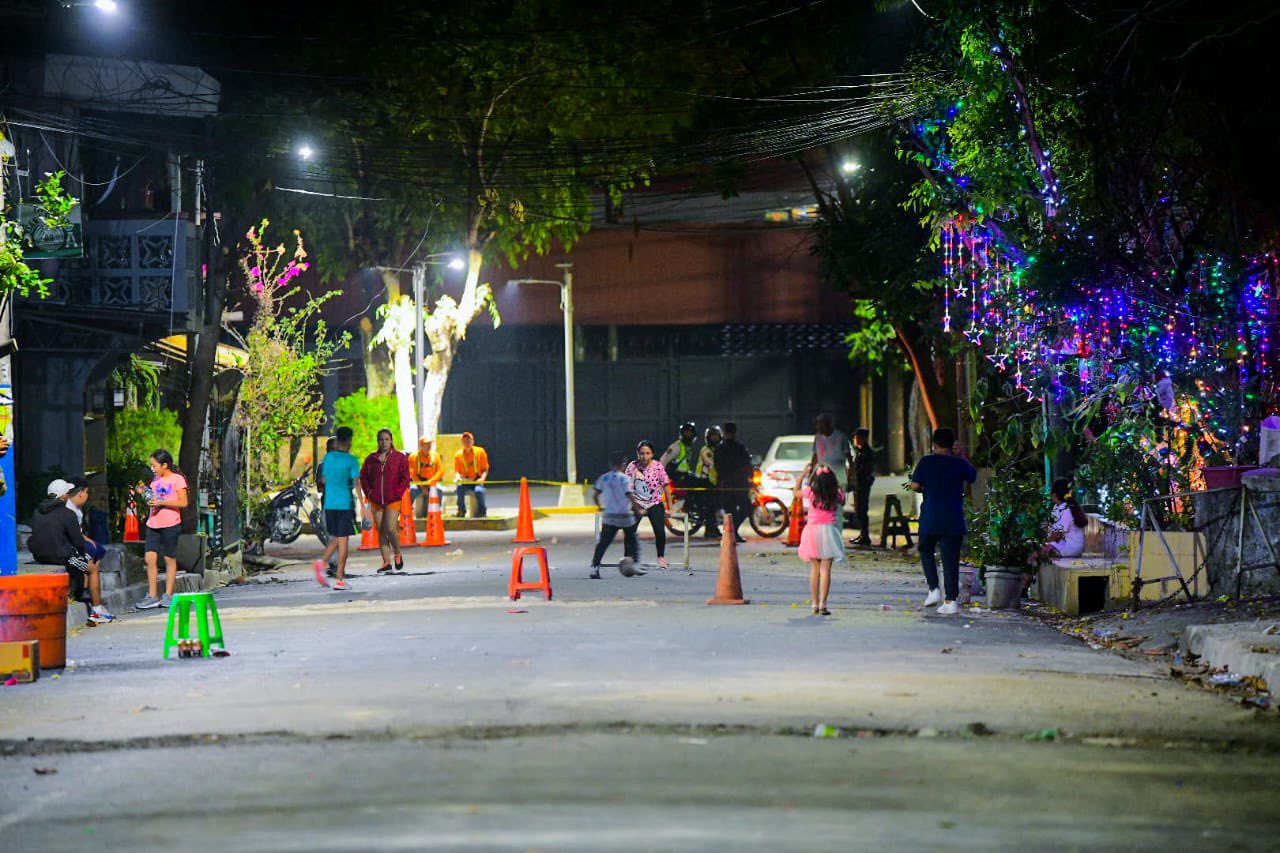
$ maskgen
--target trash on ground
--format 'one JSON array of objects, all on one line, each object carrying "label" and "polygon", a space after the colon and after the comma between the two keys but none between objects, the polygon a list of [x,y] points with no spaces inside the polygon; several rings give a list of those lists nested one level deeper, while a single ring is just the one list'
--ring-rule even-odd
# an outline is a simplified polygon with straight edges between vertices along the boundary
[{"label": "trash on ground", "polygon": [[993,730],[987,726],[984,722],[976,721],[965,725],[964,734],[968,736],[989,736],[994,734]]},{"label": "trash on ground", "polygon": [[49,775],[56,774],[58,770],[52,767],[34,767],[33,772],[37,775]]},{"label": "trash on ground", "polygon": [[916,736],[920,738],[936,738],[940,736],[940,730],[933,728],[923,728],[917,731]]},{"label": "trash on ground", "polygon": [[1105,639],[1115,637],[1119,632],[1113,628],[1107,628],[1097,627],[1099,628],[1094,628],[1092,632],[1093,636]]},{"label": "trash on ground", "polygon": [[682,737],[678,739],[679,743],[690,745],[706,745],[709,741],[703,738],[687,737]]},{"label": "trash on ground", "polygon": [[816,724],[812,737],[819,738],[835,738],[840,737],[841,733],[840,729],[834,726],[827,724]]},{"label": "trash on ground", "polygon": [[892,609],[890,605],[886,604],[880,604],[878,609],[883,612],[884,611],[889,611]]},{"label": "trash on ground", "polygon": [[940,654],[950,654],[955,650],[951,647],[942,647]]},{"label": "trash on ground", "polygon": [[1058,728],[1046,728],[1038,731],[1027,733],[1023,738],[1028,741],[1053,741],[1058,739],[1061,734]]},{"label": "trash on ground", "polygon": [[1212,674],[1208,680],[1210,684],[1217,686],[1223,686],[1240,684],[1244,679],[1244,675],[1239,673],[1227,672]]},{"label": "trash on ground", "polygon": [[459,548],[449,552],[446,552],[445,556],[453,557],[462,556],[464,553],[464,549]]},{"label": "trash on ground", "polygon": [[212,652],[212,656],[220,658],[230,656],[230,652],[224,649],[217,649]]},{"label": "trash on ground", "polygon": [[524,614],[530,611],[523,609],[509,609],[506,613],[513,614]]}]

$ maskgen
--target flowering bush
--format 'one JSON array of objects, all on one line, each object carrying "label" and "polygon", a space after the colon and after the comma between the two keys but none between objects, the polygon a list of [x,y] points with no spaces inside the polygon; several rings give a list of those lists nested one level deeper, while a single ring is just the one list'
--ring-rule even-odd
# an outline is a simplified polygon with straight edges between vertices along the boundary
[{"label": "flowering bush", "polygon": [[1037,476],[1015,471],[994,476],[988,485],[984,501],[980,509],[969,511],[969,557],[984,570],[989,567],[1006,567],[1034,573],[1044,560],[1041,553],[1045,545],[1052,514],[1048,499]]}]

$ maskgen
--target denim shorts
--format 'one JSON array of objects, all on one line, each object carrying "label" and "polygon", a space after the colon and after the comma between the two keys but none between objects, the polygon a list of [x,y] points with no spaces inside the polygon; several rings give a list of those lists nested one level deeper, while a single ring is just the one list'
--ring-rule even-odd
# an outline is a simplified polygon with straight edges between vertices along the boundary
[{"label": "denim shorts", "polygon": [[163,528],[146,527],[144,552],[156,552],[165,557],[175,557],[177,549],[181,524]]}]

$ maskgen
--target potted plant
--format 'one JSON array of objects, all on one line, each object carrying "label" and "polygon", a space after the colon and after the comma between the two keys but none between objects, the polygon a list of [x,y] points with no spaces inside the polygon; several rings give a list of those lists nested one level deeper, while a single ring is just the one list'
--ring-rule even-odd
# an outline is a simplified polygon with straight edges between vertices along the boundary
[{"label": "potted plant", "polygon": [[1043,553],[1051,518],[1051,510],[1041,482],[1033,475],[1016,471],[990,480],[981,507],[969,513],[968,555],[979,567],[987,589],[988,605],[996,609],[1005,609],[1017,606],[1024,583],[1024,575],[1035,573],[1045,558]]}]

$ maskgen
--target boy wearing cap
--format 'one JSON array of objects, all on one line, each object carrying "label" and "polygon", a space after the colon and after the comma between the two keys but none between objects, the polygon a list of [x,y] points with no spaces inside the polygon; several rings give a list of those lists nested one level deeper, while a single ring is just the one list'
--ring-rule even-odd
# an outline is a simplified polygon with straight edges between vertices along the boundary
[{"label": "boy wearing cap", "polygon": [[[48,487],[48,499],[39,505],[32,519],[32,532],[27,545],[37,562],[64,565],[69,575],[74,572],[87,578],[91,601],[88,621],[97,624],[113,621],[114,617],[101,604],[99,560],[90,556],[90,547],[81,530],[77,512],[88,501],[88,489],[62,479],[55,479]],[[91,548],[99,558],[101,546],[93,543]]]}]

